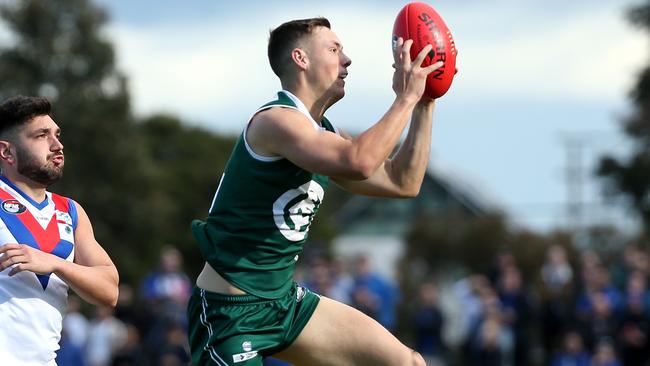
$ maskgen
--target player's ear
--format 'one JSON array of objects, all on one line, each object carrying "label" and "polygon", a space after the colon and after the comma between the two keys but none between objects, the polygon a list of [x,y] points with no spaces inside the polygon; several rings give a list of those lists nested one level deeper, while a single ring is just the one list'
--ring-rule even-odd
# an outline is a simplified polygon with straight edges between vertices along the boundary
[{"label": "player's ear", "polygon": [[14,161],[14,155],[11,148],[11,143],[7,141],[3,140],[0,140],[0,160],[5,161],[11,163]]},{"label": "player's ear", "polygon": [[291,57],[293,62],[302,70],[304,70],[308,67],[309,63],[308,57],[306,53],[303,49],[299,48],[294,48],[291,53]]}]

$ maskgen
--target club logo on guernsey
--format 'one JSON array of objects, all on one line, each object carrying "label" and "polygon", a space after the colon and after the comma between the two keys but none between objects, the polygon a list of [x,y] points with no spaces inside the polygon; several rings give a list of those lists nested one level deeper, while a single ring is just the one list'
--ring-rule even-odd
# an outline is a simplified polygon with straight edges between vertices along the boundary
[{"label": "club logo on guernsey", "polygon": [[273,207],[273,212],[275,223],[282,235],[287,239],[291,241],[300,241],[305,239],[307,235],[311,221],[320,204],[324,196],[324,190],[318,183],[312,180],[294,189],[288,190],[275,201]]},{"label": "club logo on guernsey", "polygon": [[18,200],[13,199],[9,199],[4,201],[3,201],[1,205],[2,206],[2,210],[10,214],[20,214],[26,211],[27,209],[25,205],[21,204]]},{"label": "club logo on guernsey", "polygon": [[245,352],[249,352],[252,351],[252,342],[250,341],[244,341],[242,344],[242,348]]},{"label": "club logo on guernsey", "polygon": [[66,212],[56,211],[56,218],[58,222],[63,223],[67,225],[73,225],[72,217],[71,217],[69,213]]}]

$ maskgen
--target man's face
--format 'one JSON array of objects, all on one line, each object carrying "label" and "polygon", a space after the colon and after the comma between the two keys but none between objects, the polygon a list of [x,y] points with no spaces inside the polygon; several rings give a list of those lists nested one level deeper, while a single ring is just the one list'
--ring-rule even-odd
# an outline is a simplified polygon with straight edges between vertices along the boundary
[{"label": "man's face", "polygon": [[311,84],[324,91],[331,91],[339,99],[344,96],[345,78],[348,74],[347,67],[351,64],[351,60],[344,54],[342,45],[335,33],[326,27],[316,27],[307,39],[305,49],[309,58],[309,68],[308,77]]},{"label": "man's face", "polygon": [[16,169],[18,173],[28,178],[37,183],[48,186],[60,179],[63,173],[64,161],[63,146],[59,139],[60,135],[60,128],[48,115],[36,117],[19,128],[15,135],[13,144],[16,162]]}]

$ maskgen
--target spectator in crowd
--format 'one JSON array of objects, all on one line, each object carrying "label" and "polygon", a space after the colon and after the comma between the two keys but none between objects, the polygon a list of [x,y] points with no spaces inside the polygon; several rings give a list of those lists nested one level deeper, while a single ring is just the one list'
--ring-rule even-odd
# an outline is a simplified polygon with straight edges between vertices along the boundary
[{"label": "spectator in crowd", "polygon": [[596,345],[594,353],[590,366],[622,366],[616,355],[616,353],[613,345],[608,339],[603,339]]},{"label": "spectator in crowd", "polygon": [[524,288],[521,272],[514,264],[503,268],[501,276],[497,288],[499,299],[501,303],[504,323],[512,332],[514,344],[513,357],[514,365],[521,366],[529,365],[529,324],[531,316],[531,306],[528,294]]},{"label": "spectator in crowd", "polygon": [[306,286],[311,290],[324,296],[331,297],[330,294],[332,283],[332,275],[329,264],[325,258],[321,256],[315,256],[311,261],[309,271],[309,278],[305,282]]},{"label": "spectator in crowd", "polygon": [[60,348],[56,352],[56,360],[57,366],[86,366],[86,363],[83,349],[71,341],[65,329],[63,329],[61,339],[59,343]]},{"label": "spectator in crowd", "polygon": [[186,308],[193,284],[182,268],[183,260],[182,255],[176,247],[166,246],[161,250],[159,267],[147,275],[141,283],[141,297],[146,307],[150,309],[151,319],[150,329],[144,335],[144,343],[147,354],[152,358],[158,357],[160,350],[160,345],[165,343],[165,336],[169,328],[181,323],[185,328],[187,324]]},{"label": "spectator in crowd", "polygon": [[139,329],[132,323],[125,323],[126,331],[126,339],[122,346],[117,349],[114,354],[111,366],[144,366],[155,365],[149,361],[141,344],[141,334]]},{"label": "spectator in crowd", "polygon": [[81,350],[85,349],[88,336],[89,323],[87,317],[81,313],[81,301],[76,295],[70,295],[68,298],[68,307],[65,315],[63,319],[63,328],[65,331],[67,336],[67,340]]},{"label": "spectator in crowd", "polygon": [[589,349],[594,349],[599,339],[613,338],[616,334],[618,324],[618,320],[615,315],[614,311],[614,307],[609,297],[605,294],[601,292],[593,292],[590,297],[590,301],[592,309],[586,318],[581,318],[580,323],[584,339]]},{"label": "spectator in crowd", "polygon": [[621,254],[620,260],[614,262],[611,267],[610,271],[612,275],[612,282],[619,288],[625,287],[628,277],[633,272],[641,269],[638,267],[643,267],[643,259],[642,258],[645,253],[637,245],[626,245]]},{"label": "spectator in crowd", "polygon": [[335,257],[331,262],[331,271],[332,277],[329,295],[332,299],[339,301],[346,304],[350,304],[351,300],[350,296],[353,286],[354,281],[346,267],[346,263],[340,258]]},{"label": "spectator in crowd", "polygon": [[590,366],[591,358],[589,353],[585,348],[583,339],[579,332],[575,330],[567,330],[562,338],[562,344],[561,351],[556,354],[555,355],[550,365],[553,366]]},{"label": "spectator in crowd", "polygon": [[601,299],[595,294],[600,294],[604,296],[608,302],[608,305],[615,316],[619,315],[622,309],[623,301],[621,293],[611,282],[609,273],[603,265],[599,263],[597,264],[589,264],[582,268],[583,287],[578,297],[576,307],[576,311],[579,320],[588,322],[592,317],[594,310],[594,300]]},{"label": "spectator in crowd", "polygon": [[644,365],[647,361],[650,354],[650,344],[649,340],[650,330],[650,319],[649,315],[650,295],[647,288],[647,280],[645,274],[639,271],[634,271],[627,278],[627,283],[625,297],[625,306],[618,335],[618,341],[622,363],[626,366],[635,365]]},{"label": "spectator in crowd", "polygon": [[564,293],[567,286],[571,284],[573,279],[573,271],[568,259],[566,249],[559,245],[551,245],[547,251],[546,259],[541,269],[541,278],[545,288],[552,293]]},{"label": "spectator in crowd", "polygon": [[547,357],[551,355],[560,345],[557,334],[561,334],[566,325],[574,316],[574,309],[575,307],[573,298],[575,290],[574,272],[569,261],[566,249],[559,245],[551,245],[546,252],[546,257],[541,269],[540,274],[539,296],[540,300],[540,328],[542,345]]},{"label": "spectator in crowd", "polygon": [[393,330],[395,326],[395,307],[398,296],[395,287],[388,281],[372,270],[370,260],[366,255],[359,255],[355,261],[355,269],[353,277],[352,300],[352,305],[356,307],[372,317],[389,330]]},{"label": "spectator in crowd", "polygon": [[189,346],[186,335],[185,327],[180,324],[171,324],[167,329],[165,336],[165,342],[160,347],[160,353],[157,364],[168,366],[175,366],[188,365],[190,362]]},{"label": "spectator in crowd", "polygon": [[132,324],[138,331],[140,339],[148,335],[155,320],[157,312],[152,310],[148,305],[152,305],[139,300],[136,295],[133,286],[127,283],[122,283],[119,287],[119,292],[118,301],[115,309],[114,310],[114,316],[122,322],[126,324]]},{"label": "spectator in crowd", "polygon": [[86,351],[86,356],[89,366],[109,366],[118,349],[122,348],[127,340],[127,331],[126,327],[123,323],[113,316],[113,309],[106,306],[99,306],[95,308],[95,316],[90,323]]},{"label": "spectator in crowd", "polygon": [[443,349],[442,330],[444,321],[444,317],[438,303],[438,290],[435,284],[431,282],[425,282],[420,286],[418,300],[413,315],[413,322],[415,333],[415,348],[423,357],[429,366],[441,365],[443,354]]},{"label": "spectator in crowd", "polygon": [[173,322],[180,322],[186,325],[185,312],[192,286],[192,283],[187,275],[182,269],[183,258],[179,250],[174,247],[166,246],[161,251],[159,268],[148,274],[143,281],[141,287],[141,294],[144,301],[151,305],[151,309],[156,309],[160,311],[160,316],[168,319]]},{"label": "spectator in crowd", "polygon": [[506,250],[502,250],[495,255],[493,266],[487,271],[487,276],[493,286],[496,286],[500,279],[505,269],[509,268],[516,265],[516,259],[512,252]]},{"label": "spectator in crowd", "polygon": [[459,324],[458,328],[460,341],[464,346],[464,354],[468,354],[471,335],[474,330],[474,326],[480,319],[482,311],[482,303],[480,295],[484,288],[490,287],[487,277],[479,274],[475,274],[457,281],[453,286],[453,293],[459,306],[460,319],[457,320]]},{"label": "spectator in crowd", "polygon": [[503,324],[498,318],[490,317],[483,321],[479,330],[476,347],[474,355],[474,362],[473,364],[485,366],[499,366],[510,365],[505,359],[507,357],[503,349]]},{"label": "spectator in crowd", "polygon": [[472,364],[491,365],[512,365],[514,341],[512,329],[509,324],[504,321],[503,307],[496,291],[490,284],[481,288],[479,294],[481,302],[480,316],[472,326],[470,334],[468,352]]}]

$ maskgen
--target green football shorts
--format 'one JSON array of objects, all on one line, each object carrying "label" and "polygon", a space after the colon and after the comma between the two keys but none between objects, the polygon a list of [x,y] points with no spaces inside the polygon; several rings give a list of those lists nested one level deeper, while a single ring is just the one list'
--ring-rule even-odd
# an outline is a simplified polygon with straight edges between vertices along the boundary
[{"label": "green football shorts", "polygon": [[263,358],[282,351],[296,339],[312,315],[320,299],[318,295],[294,283],[290,291],[282,298],[269,300],[250,295],[228,295],[211,292],[195,287],[188,304],[189,341],[193,364],[197,366],[213,365],[222,366],[261,366]]}]

